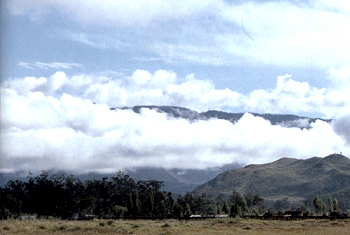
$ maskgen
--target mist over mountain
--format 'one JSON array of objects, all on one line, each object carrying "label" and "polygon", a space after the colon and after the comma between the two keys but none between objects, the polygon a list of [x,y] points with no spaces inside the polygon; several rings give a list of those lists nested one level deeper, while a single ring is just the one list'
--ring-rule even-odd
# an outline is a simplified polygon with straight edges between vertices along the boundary
[{"label": "mist over mountain", "polygon": [[[152,180],[163,181],[164,183],[162,190],[170,191],[176,194],[185,194],[186,192],[190,192],[200,185],[210,180],[215,177],[222,172],[227,170],[236,168],[241,167],[241,165],[235,164],[229,164],[219,168],[214,168],[202,170],[192,169],[169,169],[152,167],[144,168],[127,169],[123,171],[136,181],[143,180]],[[29,172],[17,172],[15,173],[0,173],[0,187],[3,187],[10,180],[14,181],[17,180],[26,181],[28,177],[24,176]],[[81,181],[90,180],[100,180],[104,177],[115,177],[116,174],[109,174],[89,173],[87,174],[79,174],[74,176],[78,177]],[[57,171],[48,171],[49,176],[61,174],[69,175],[73,172]]]},{"label": "mist over mountain", "polygon": [[[227,163],[215,165],[213,163],[211,167],[198,168],[198,162],[193,161],[190,155],[184,155],[182,161],[188,161],[186,168],[175,166],[162,167],[161,155],[157,163],[151,164],[154,166],[136,166],[132,165],[120,167],[119,171],[122,170],[136,180],[157,180],[164,181],[164,190],[167,190],[182,194],[193,190],[200,185],[212,179],[222,172],[243,166],[244,164],[234,158]],[[109,108],[111,113],[122,111],[126,112],[128,110],[141,117],[145,110],[152,111],[160,115],[166,115],[167,119],[185,120],[191,123],[199,122],[204,123],[215,120],[229,121],[233,126],[242,119],[245,113],[231,113],[213,110],[202,112],[198,112],[187,108],[172,106],[135,106],[133,107]],[[332,121],[329,119],[324,119],[301,117],[294,115],[268,114],[260,114],[252,113],[253,117],[263,118],[273,125],[288,129],[294,127],[309,130],[315,122],[319,120],[328,123]],[[84,173],[66,170],[48,169],[43,168],[51,174],[58,172],[69,174],[71,173],[83,180],[92,179],[99,179],[107,176],[111,177],[115,173],[90,172]],[[3,185],[9,180],[18,179],[20,176],[25,178],[27,171],[21,171],[10,173],[1,173],[0,178],[0,184]],[[220,162],[220,160],[215,152],[211,152],[212,161]],[[252,123],[253,128],[260,128],[260,126]],[[225,132],[221,132],[217,134],[225,137]],[[139,152],[141,153],[148,150],[140,148]],[[163,158],[170,152],[163,152]],[[32,171],[38,171],[38,169],[28,169]],[[170,130],[168,136],[171,136],[172,132]],[[118,168],[118,163],[116,160],[115,164]],[[274,158],[283,157],[281,156],[274,156]],[[155,124],[152,128],[158,128]],[[149,148],[145,144],[143,148]],[[237,158],[243,160],[243,156]],[[149,117],[158,118],[154,115]],[[207,147],[203,145],[202,148],[206,149]],[[259,125],[266,125],[263,122]],[[246,125],[250,125],[248,121]],[[211,133],[204,133],[209,135]]]},{"label": "mist over mountain", "polygon": [[332,154],[324,158],[318,157],[308,158],[310,159],[302,160],[291,158],[282,158],[271,163],[256,165],[248,165],[242,168],[232,169],[222,173],[206,183],[201,185],[194,190],[195,193],[205,193],[209,196],[215,198],[218,194],[230,195],[233,189],[242,194],[249,192],[258,194],[264,198],[271,199],[280,199],[284,198],[297,199],[305,199],[316,195],[331,194],[350,187],[350,159],[340,154]]},{"label": "mist over mountain", "polygon": [[[123,107],[109,108],[112,110],[119,110],[117,109],[126,110],[132,110],[136,113],[140,113],[142,109],[146,109],[155,110],[160,113],[165,113],[170,117],[177,118],[181,118],[192,121],[201,120],[218,119],[230,121],[231,123],[235,123],[242,118],[245,113],[234,113],[226,112],[215,110],[209,110],[205,112],[199,112],[186,108],[174,106],[161,106],[143,105],[145,106]],[[269,121],[273,125],[279,125],[285,127],[311,128],[311,123],[315,123],[318,119],[329,123],[333,120],[329,119],[315,118],[303,117],[295,115],[285,114],[268,114],[250,113],[256,117],[261,117]]]}]

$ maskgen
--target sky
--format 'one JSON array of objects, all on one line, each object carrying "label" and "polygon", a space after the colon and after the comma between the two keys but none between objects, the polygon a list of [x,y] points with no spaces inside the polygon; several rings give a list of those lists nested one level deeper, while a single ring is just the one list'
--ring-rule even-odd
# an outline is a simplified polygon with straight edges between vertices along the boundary
[{"label": "sky", "polygon": [[[326,1],[274,0],[255,1],[231,0],[172,1],[150,0],[106,1],[98,0],[52,1],[30,0],[3,0],[1,4],[1,147],[0,172],[7,173],[19,171],[63,170],[79,173],[97,172],[112,173],[122,169],[147,166],[188,169],[206,169],[232,163],[246,164],[265,163],[284,157],[304,159],[316,156],[323,157],[335,152],[350,156],[350,56],[350,3],[345,0]],[[153,110],[144,109],[139,115],[129,110],[109,111],[111,107],[130,107],[137,105],[164,105],[185,107],[200,112],[211,110],[247,113],[235,124],[222,120],[213,120],[192,122],[168,117]],[[285,126],[274,126],[264,119],[252,116],[250,112],[261,113],[285,114],[332,119],[331,123],[316,121],[311,129],[289,128]]]}]

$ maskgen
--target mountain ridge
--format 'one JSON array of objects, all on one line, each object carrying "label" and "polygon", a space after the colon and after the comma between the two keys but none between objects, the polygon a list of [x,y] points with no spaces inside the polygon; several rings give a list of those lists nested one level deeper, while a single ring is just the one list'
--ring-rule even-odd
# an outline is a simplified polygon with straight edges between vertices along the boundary
[{"label": "mountain ridge", "polygon": [[[131,110],[137,113],[141,113],[142,108],[146,108],[151,110],[155,110],[160,113],[165,113],[170,117],[177,118],[181,118],[192,121],[201,120],[207,120],[215,118],[218,119],[230,121],[232,123],[237,122],[246,113],[237,113],[227,112],[215,110],[210,110],[203,112],[198,112],[187,108],[175,106],[167,106],[145,105],[138,105],[140,106],[126,107],[120,107],[110,108],[110,110]],[[256,117],[261,117],[269,121],[273,125],[280,125],[286,127],[290,127],[311,128],[311,124],[319,120],[327,122],[331,122],[333,119],[312,118],[301,116],[294,115],[290,114],[269,114],[271,113],[262,114],[250,112],[245,112],[251,114]]]},{"label": "mountain ridge", "polygon": [[253,164],[240,168],[229,170],[220,174],[213,179],[197,187],[193,192],[196,193],[205,193],[210,197],[214,197],[221,193],[225,195],[229,195],[233,189],[242,194],[248,192],[257,193],[265,198],[275,198],[292,197],[305,199],[313,195],[318,194],[334,193],[345,188],[350,187],[350,159],[340,154],[332,154],[323,158],[319,157],[315,157],[304,160],[291,158],[282,158],[270,163],[262,164]]}]

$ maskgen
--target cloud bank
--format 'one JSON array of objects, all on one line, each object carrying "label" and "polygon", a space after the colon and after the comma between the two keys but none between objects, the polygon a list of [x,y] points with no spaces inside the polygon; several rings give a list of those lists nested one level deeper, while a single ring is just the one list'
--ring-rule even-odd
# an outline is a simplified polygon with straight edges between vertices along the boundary
[{"label": "cloud bank", "polygon": [[55,98],[59,98],[64,94],[83,99],[87,99],[98,104],[105,104],[111,107],[118,107],[142,105],[164,105],[185,107],[199,111],[206,111],[211,109],[224,110],[242,110],[246,112],[269,113],[276,113],[309,114],[324,118],[336,118],[350,113],[350,101],[348,97],[350,90],[350,66],[339,69],[330,69],[328,78],[330,85],[326,88],[318,88],[310,86],[307,82],[294,81],[291,75],[278,76],[275,88],[255,90],[248,94],[244,94],[227,89],[217,89],[212,81],[197,79],[194,74],[190,74],[183,78],[179,77],[174,71],[161,70],[151,73],[145,70],[136,70],[130,76],[120,73],[109,72],[102,74],[84,74],[69,76],[62,71],[54,73],[51,77],[30,77],[9,79],[3,83],[3,88],[13,90],[21,96],[37,92]]},{"label": "cloud bank", "polygon": [[[284,157],[307,158],[314,156],[325,156],[334,152],[350,153],[349,109],[350,105],[346,95],[349,91],[349,67],[330,71],[330,87],[318,89],[292,79],[290,75],[278,77],[276,87],[270,90],[257,90],[245,95],[227,89],[223,90],[216,89],[212,82],[196,79],[193,73],[184,78],[180,78],[172,71],[158,70],[153,74],[144,70],[137,70],[129,76],[122,74],[112,73],[101,75],[79,75],[69,76],[63,72],[57,72],[49,77],[30,77],[10,79],[3,83],[1,89],[1,172],[13,172],[17,170],[34,171],[55,169],[81,173],[93,172],[110,173],[122,169],[146,166],[191,169],[205,169],[231,163],[265,163]],[[251,112],[295,113],[302,112],[315,112],[335,119],[331,124],[321,121],[315,122],[310,129],[302,129],[283,126],[274,126],[265,120],[247,113],[235,124],[222,120],[213,119],[205,121],[190,122],[183,119],[170,118],[153,110],[143,109],[140,114],[127,110],[112,110],[108,108],[148,104],[182,106],[202,111],[210,109],[237,108]]]}]

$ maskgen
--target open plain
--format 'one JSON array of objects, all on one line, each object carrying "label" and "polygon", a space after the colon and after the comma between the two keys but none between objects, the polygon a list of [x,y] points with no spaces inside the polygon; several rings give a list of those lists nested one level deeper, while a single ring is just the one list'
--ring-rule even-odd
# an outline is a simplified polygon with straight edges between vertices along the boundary
[{"label": "open plain", "polygon": [[301,220],[289,221],[267,220],[259,220],[236,218],[215,218],[217,219],[195,220],[144,220],[100,220],[78,221],[56,220],[6,220],[0,221],[0,234],[6,235],[15,234],[73,234],[141,234],[157,234],[161,235],[172,234],[218,234],[222,235],[227,234],[314,234],[320,235],[325,234],[329,235],[350,234],[350,219],[340,220]]}]

